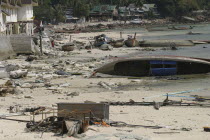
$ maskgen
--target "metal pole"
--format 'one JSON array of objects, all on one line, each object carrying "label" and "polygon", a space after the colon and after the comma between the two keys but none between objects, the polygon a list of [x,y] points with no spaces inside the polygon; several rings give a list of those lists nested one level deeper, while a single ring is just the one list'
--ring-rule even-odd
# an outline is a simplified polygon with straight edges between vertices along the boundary
[{"label": "metal pole", "polygon": [[136,33],[135,34],[133,39],[132,37],[132,47],[135,47],[135,45]]},{"label": "metal pole", "polygon": [[43,110],[42,113],[42,121],[44,119],[43,114]]},{"label": "metal pole", "polygon": [[35,122],[35,114],[33,112],[33,122]]},{"label": "metal pole", "polygon": [[135,31],[134,39],[136,39],[136,33]]},{"label": "metal pole", "polygon": [[72,35],[70,35],[70,41],[69,39],[70,43],[72,39]]},{"label": "metal pole", "polygon": [[42,37],[40,32],[40,48],[41,56],[43,54],[42,43]]}]

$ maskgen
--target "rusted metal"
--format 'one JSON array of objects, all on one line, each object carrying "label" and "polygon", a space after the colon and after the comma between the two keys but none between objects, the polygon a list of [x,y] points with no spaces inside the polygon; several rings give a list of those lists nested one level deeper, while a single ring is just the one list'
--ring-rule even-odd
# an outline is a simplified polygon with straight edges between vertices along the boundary
[{"label": "rusted metal", "polygon": [[66,110],[66,111],[71,113],[72,112],[77,112],[76,114],[78,115],[77,118],[79,119],[83,119],[84,116],[82,114],[78,113],[79,112],[85,112],[89,113],[92,112],[95,116],[97,118],[103,119],[107,119],[108,121],[109,117],[109,105],[102,103],[58,103],[58,117],[64,117],[69,114],[63,114],[61,110]]}]

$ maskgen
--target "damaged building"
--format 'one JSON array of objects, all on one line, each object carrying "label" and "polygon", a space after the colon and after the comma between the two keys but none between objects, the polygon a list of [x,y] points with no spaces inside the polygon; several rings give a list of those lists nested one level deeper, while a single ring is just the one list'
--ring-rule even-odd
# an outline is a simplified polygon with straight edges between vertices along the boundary
[{"label": "damaged building", "polygon": [[34,20],[33,12],[33,8],[34,6],[38,6],[38,1],[36,0],[0,0],[0,39],[1,43],[0,46],[1,49],[0,54],[4,54],[0,56],[2,60],[3,59],[9,57],[14,54],[18,54],[20,49],[22,50],[26,50],[27,49],[31,50],[32,46],[32,40],[31,36],[33,35],[33,18]]},{"label": "damaged building", "polygon": [[97,5],[99,6],[94,6],[92,10],[90,11],[90,15],[89,17],[90,21],[111,21],[117,18],[118,14],[117,6],[115,5]]},{"label": "damaged building", "polygon": [[28,35],[32,35],[33,33],[33,17],[34,19],[33,12],[33,6],[37,6],[38,4],[37,0],[1,0],[0,3],[0,20],[1,26],[0,30],[1,34],[11,35],[14,34],[19,34],[24,33]]}]

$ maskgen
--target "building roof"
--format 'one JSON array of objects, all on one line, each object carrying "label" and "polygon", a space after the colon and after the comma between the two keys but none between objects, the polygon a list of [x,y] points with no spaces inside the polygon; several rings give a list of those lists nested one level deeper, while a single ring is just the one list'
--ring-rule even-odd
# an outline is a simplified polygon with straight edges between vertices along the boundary
[{"label": "building roof", "polygon": [[125,7],[119,7],[118,11],[121,13],[129,12],[129,8]]},{"label": "building roof", "polygon": [[154,4],[143,4],[142,10],[144,11],[148,11],[147,12],[151,10],[152,9],[156,8],[156,5]]},{"label": "building roof", "polygon": [[128,8],[136,8],[135,4],[129,4]]},{"label": "building roof", "polygon": [[38,4],[38,1],[36,0],[21,0],[21,3],[24,4]]},{"label": "building roof", "polygon": [[94,14],[101,13],[101,14],[106,13],[111,13],[116,9],[116,5],[99,5],[97,6],[93,6],[95,7],[91,10],[90,14]]}]

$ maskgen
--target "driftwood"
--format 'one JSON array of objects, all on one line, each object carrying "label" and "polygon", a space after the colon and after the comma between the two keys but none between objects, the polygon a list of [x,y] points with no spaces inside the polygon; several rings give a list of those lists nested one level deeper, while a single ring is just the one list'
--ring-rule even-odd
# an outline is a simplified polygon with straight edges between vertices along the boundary
[{"label": "driftwood", "polygon": [[161,106],[192,106],[197,107],[195,106],[200,107],[210,107],[210,104],[205,104],[190,102],[192,103],[186,103],[181,100],[182,101],[177,101],[169,100],[168,98],[170,96],[167,96],[167,97],[163,102],[136,102],[132,100],[133,101],[127,102],[104,102],[102,103],[106,103],[113,106],[154,106],[154,108],[158,110]]},{"label": "driftwood", "polygon": [[0,119],[5,120],[15,121],[20,122],[25,122],[28,123],[32,121],[22,120],[14,119],[4,118],[0,118]]},{"label": "driftwood", "polygon": [[156,129],[160,129],[165,127],[159,126],[152,126],[140,125],[136,125],[128,124],[124,122],[112,122],[111,121],[110,126],[115,127],[125,127],[138,128],[145,128]]}]

